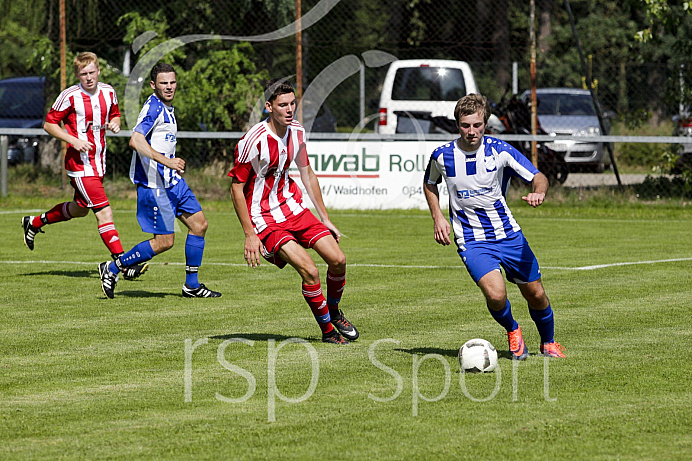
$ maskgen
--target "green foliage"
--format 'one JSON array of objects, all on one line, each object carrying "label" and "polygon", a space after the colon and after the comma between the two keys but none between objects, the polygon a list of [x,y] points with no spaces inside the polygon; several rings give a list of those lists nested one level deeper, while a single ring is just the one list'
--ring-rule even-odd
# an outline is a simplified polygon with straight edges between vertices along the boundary
[{"label": "green foliage", "polygon": [[648,200],[664,198],[671,198],[692,199],[692,182],[689,175],[670,178],[663,176],[649,176],[640,184],[634,187],[638,197],[642,199]]},{"label": "green foliage", "polygon": [[[170,39],[166,34],[169,28],[167,17],[161,9],[146,16],[142,16],[139,12],[134,11],[121,16],[117,21],[117,25],[124,25],[126,32],[123,40],[126,45],[131,46],[138,37],[142,34],[150,31],[156,33],[155,37],[148,41],[138,50],[138,54],[142,56],[155,47]],[[166,55],[161,61],[171,64],[185,59],[185,55],[181,48],[177,48]]]},{"label": "green foliage", "polygon": [[[2,8],[2,15],[0,15],[0,57],[0,79],[20,75],[28,75],[36,73],[39,69],[31,65],[33,56],[34,44],[42,39],[40,33],[45,23],[46,13],[46,3],[39,0],[27,0],[26,2],[4,1],[0,4]],[[44,72],[38,75],[46,75]]]},{"label": "green foliage", "polygon": [[[248,43],[233,43],[218,41],[204,42],[204,46],[195,44],[177,48],[161,60],[176,66],[179,87],[175,102],[177,108],[179,129],[195,131],[239,131],[245,129],[244,123],[252,109],[252,105],[262,93],[263,83],[269,78],[266,70],[257,70],[256,57],[253,47]],[[147,42],[138,53],[144,55],[153,48],[169,39],[166,34],[168,27],[166,15],[160,10],[145,17],[136,12],[129,12],[117,21],[126,27],[125,42],[131,45],[143,32],[152,31],[156,33],[156,37]],[[151,90],[146,84],[143,91],[146,95],[151,94]]]},{"label": "green foliage", "polygon": [[671,151],[671,147],[667,145],[657,143],[653,144],[649,143],[620,143],[617,149],[617,157],[618,161],[626,165],[635,166],[642,166],[650,168],[657,167],[667,163],[667,156]]},{"label": "green foliage", "polygon": [[180,129],[211,131],[240,131],[247,129],[246,124],[247,117],[258,98],[262,96],[264,82],[270,77],[265,69],[258,71],[254,60],[254,50],[249,43],[235,44],[225,50],[222,42],[210,43],[208,53],[196,60],[189,70],[185,71],[181,78],[180,94],[181,98],[179,121]]}]

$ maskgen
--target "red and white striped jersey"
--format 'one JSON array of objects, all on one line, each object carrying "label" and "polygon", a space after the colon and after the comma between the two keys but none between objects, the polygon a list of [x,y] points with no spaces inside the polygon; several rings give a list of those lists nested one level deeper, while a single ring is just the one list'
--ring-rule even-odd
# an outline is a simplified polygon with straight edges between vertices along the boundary
[{"label": "red and white striped jersey", "polygon": [[282,140],[270,130],[266,122],[261,122],[252,127],[237,144],[235,150],[235,165],[228,175],[244,184],[244,194],[248,207],[249,214],[256,233],[261,233],[266,227],[285,222],[289,217],[297,215],[306,209],[302,202],[302,191],[289,175],[289,168],[294,159],[297,166],[307,166],[309,162],[305,142],[305,130],[297,121],[293,121],[287,130],[286,136]]},{"label": "red and white striped jersey", "polygon": [[58,124],[62,121],[68,133],[77,138],[91,142],[96,148],[87,152],[79,152],[68,142],[65,160],[65,166],[68,176],[75,177],[92,176],[103,177],[106,170],[106,133],[107,125],[113,118],[120,117],[117,98],[114,88],[107,84],[99,82],[96,94],[92,96],[81,88],[80,83],[66,89],[59,95],[46,117],[46,122]]}]

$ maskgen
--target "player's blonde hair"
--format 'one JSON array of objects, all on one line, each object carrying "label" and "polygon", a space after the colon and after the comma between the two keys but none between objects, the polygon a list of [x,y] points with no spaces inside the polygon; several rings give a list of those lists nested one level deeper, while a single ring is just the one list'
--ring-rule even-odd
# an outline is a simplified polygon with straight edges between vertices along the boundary
[{"label": "player's blonde hair", "polygon": [[454,116],[458,127],[461,117],[478,113],[482,114],[486,124],[491,114],[491,107],[486,97],[480,94],[472,93],[461,98],[457,103],[454,112]]},{"label": "player's blonde hair", "polygon": [[99,63],[98,58],[96,54],[92,52],[83,52],[78,54],[75,58],[73,63],[74,67],[74,72],[76,76],[79,74],[80,70],[92,63],[95,64],[96,68],[99,69]]}]

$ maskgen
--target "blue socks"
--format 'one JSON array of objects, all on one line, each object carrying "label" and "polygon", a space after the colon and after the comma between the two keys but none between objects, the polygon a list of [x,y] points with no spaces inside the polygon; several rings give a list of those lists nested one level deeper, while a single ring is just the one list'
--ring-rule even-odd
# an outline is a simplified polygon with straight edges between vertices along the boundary
[{"label": "blue socks", "polygon": [[530,315],[536,325],[540,335],[542,343],[548,343],[554,341],[554,318],[552,309],[549,303],[547,308],[543,310],[536,310],[529,308]]},{"label": "blue socks", "polygon": [[186,268],[186,285],[191,288],[196,288],[200,286],[198,279],[198,270],[202,262],[205,243],[205,238],[188,233],[185,246]]},{"label": "blue socks", "polygon": [[511,312],[511,305],[508,299],[504,308],[498,311],[495,311],[489,308],[488,309],[495,320],[509,332],[514,330],[519,327],[517,323],[514,319]]},{"label": "blue socks", "polygon": [[[202,261],[205,244],[205,238],[189,234],[188,233],[185,246],[186,268],[186,285],[191,288],[196,288],[200,286],[198,279],[198,271]],[[110,263],[109,270],[114,274],[118,274],[122,267],[129,267],[151,260],[156,254],[153,250],[148,240],[138,244],[119,258],[121,267],[118,267],[117,260]]]},{"label": "blue socks", "polygon": [[[139,243],[129,251],[124,254],[119,258],[123,267],[127,267],[139,264],[151,260],[155,255],[155,254],[148,240]],[[121,268],[114,261],[109,264],[109,269],[111,273],[116,274],[120,272]]]}]

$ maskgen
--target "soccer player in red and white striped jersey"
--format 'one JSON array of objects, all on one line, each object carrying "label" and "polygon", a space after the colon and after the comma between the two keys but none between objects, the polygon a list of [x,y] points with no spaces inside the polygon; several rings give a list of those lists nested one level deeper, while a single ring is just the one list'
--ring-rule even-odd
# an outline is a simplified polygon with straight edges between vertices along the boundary
[{"label": "soccer player in red and white striped jersey", "polygon": [[[251,128],[239,142],[235,151],[235,165],[228,175],[232,178],[231,193],[235,209],[246,237],[244,248],[245,258],[250,267],[259,266],[261,256],[282,269],[287,263],[295,268],[302,278],[302,292],[322,331],[322,341],[335,344],[345,344],[358,338],[359,332],[345,317],[339,306],[345,283],[346,259],[338,244],[340,232],[330,221],[322,198],[318,180],[309,163],[305,141],[305,130],[294,118],[296,104],[295,92],[291,85],[279,80],[271,80],[266,87],[267,101],[265,105],[269,118]],[[320,217],[321,222],[303,205],[301,190],[288,174],[292,161],[296,164],[303,184]],[[328,265],[326,299],[322,291],[318,269],[306,248],[313,248]]]},{"label": "soccer player in red and white striped jersey", "polygon": [[[52,209],[37,216],[25,216],[22,221],[25,245],[33,251],[35,235],[46,225],[86,216],[90,209],[94,211],[100,236],[114,258],[123,253],[123,248],[117,231],[113,223],[113,214],[103,186],[103,180],[106,170],[106,129],[116,133],[120,131],[121,116],[115,91],[112,86],[99,82],[100,70],[97,56],[89,51],[78,54],[74,61],[74,71],[79,83],[64,90],[58,97],[47,115],[44,125],[45,131],[52,136],[67,143],[67,151],[65,157],[65,168],[75,191],[73,200],[55,205]],[[146,270],[146,266],[133,267],[123,275],[128,279],[134,279]],[[65,125],[65,131],[60,126],[61,122]]]}]

